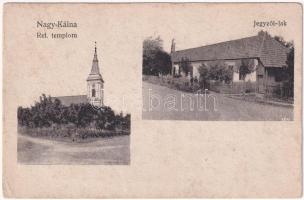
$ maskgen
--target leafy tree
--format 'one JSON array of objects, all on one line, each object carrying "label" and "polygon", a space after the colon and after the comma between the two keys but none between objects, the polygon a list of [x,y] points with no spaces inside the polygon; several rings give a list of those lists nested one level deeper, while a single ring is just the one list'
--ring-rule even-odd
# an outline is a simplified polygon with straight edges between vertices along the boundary
[{"label": "leafy tree", "polygon": [[288,88],[290,92],[289,91],[289,96],[294,96],[294,47],[291,47],[291,49],[288,54],[287,57],[287,62],[286,60],[287,68],[288,69],[285,69],[287,73],[287,78]]},{"label": "leafy tree", "polygon": [[239,73],[241,77],[243,77],[244,80],[246,76],[246,75],[252,73],[255,69],[254,60],[252,59],[241,59],[241,66],[239,68]]},{"label": "leafy tree", "polygon": [[209,66],[208,66],[203,63],[198,69],[198,71],[200,75],[200,82],[203,88],[206,88],[207,83],[211,80],[220,81],[224,81],[225,83],[229,83],[231,82],[233,77],[233,73],[232,69],[227,68],[222,62],[219,61],[214,63],[209,63]]},{"label": "leafy tree", "polygon": [[285,41],[283,37],[279,36],[274,36],[275,41],[276,40],[281,44],[289,49],[289,51],[287,55],[287,58],[286,62],[287,66],[282,72],[280,75],[280,79],[284,81],[289,91],[288,97],[289,96],[293,96],[294,94],[294,42],[292,41],[288,41],[290,42]]},{"label": "leafy tree", "polygon": [[201,85],[202,88],[207,88],[207,83],[210,79],[210,70],[208,66],[203,63],[200,67],[199,65],[198,71],[200,75],[199,79],[200,79],[199,81]]},{"label": "leafy tree", "polygon": [[288,42],[284,40],[284,38],[280,36],[274,36],[273,39],[274,39],[284,46],[291,49],[292,48],[294,47],[293,41]]},{"label": "leafy tree", "polygon": [[187,58],[182,58],[180,64],[180,69],[184,72],[187,77],[190,72],[190,74],[191,78],[193,75],[193,66],[191,64],[190,60]]},{"label": "leafy tree", "polygon": [[143,74],[148,75],[158,75],[159,73],[163,74],[167,74],[170,73],[171,67],[171,58],[169,54],[163,50],[163,43],[162,39],[158,36],[157,38],[150,37],[144,40],[143,45]]},{"label": "leafy tree", "polygon": [[[66,106],[62,105],[58,99],[52,100],[52,97],[47,97],[43,94],[39,99],[41,100],[35,103],[35,105],[30,108],[26,108],[18,107],[17,114],[18,124],[22,126],[26,126],[31,128],[42,127],[49,127],[55,125],[65,125],[74,124],[77,128],[93,127],[97,129],[109,129],[113,130],[117,125],[125,123],[126,124],[131,123],[126,121],[127,116],[119,115],[115,115],[114,111],[109,107],[103,107],[97,110],[92,107],[89,103],[75,104],[71,104],[70,106]],[[129,127],[127,124],[125,127]]]}]

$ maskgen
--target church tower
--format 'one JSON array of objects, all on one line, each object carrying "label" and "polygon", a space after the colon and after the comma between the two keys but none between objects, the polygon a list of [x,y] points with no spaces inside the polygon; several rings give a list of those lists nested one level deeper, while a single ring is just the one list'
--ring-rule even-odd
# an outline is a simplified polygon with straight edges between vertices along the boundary
[{"label": "church tower", "polygon": [[89,103],[95,106],[100,107],[104,105],[104,97],[103,86],[104,82],[100,73],[99,68],[97,55],[97,51],[96,42],[95,43],[95,50],[92,65],[91,71],[87,79],[87,96]]}]

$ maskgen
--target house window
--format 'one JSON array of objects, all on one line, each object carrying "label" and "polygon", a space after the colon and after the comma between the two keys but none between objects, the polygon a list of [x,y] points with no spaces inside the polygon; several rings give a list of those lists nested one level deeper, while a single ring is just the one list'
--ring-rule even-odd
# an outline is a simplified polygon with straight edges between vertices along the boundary
[{"label": "house window", "polygon": [[95,97],[96,96],[96,92],[95,89],[92,89],[92,97]]},{"label": "house window", "polygon": [[245,80],[246,75],[250,72],[249,71],[248,69],[245,65],[241,65],[243,66],[240,66],[239,71],[239,80]]},{"label": "house window", "polygon": [[242,73],[239,73],[239,80],[245,80],[246,74]]}]

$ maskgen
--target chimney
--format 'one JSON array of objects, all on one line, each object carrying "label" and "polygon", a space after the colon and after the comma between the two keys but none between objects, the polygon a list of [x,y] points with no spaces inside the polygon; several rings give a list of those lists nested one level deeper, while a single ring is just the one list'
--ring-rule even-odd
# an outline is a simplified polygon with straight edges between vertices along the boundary
[{"label": "chimney", "polygon": [[262,30],[258,32],[258,36],[263,36],[261,37],[270,36],[267,31],[264,31]]},{"label": "chimney", "polygon": [[173,37],[171,45],[171,55],[174,51],[175,53],[175,41]]}]

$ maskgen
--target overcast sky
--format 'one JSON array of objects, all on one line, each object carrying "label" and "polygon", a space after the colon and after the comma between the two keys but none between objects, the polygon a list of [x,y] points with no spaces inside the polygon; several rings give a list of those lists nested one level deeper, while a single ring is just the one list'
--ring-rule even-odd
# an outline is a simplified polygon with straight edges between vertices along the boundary
[{"label": "overcast sky", "polygon": [[[86,79],[90,71],[94,52],[94,41],[97,41],[98,53],[98,58],[100,62],[100,68],[105,84],[105,103],[117,110],[122,109],[122,98],[126,96],[126,110],[130,111],[135,104],[138,110],[141,105],[142,42],[146,37],[160,35],[164,42],[164,49],[169,52],[172,38],[176,40],[176,50],[201,46],[255,35],[262,29],[253,27],[254,21],[286,20],[287,27],[272,27],[264,28],[272,35],[281,35],[288,41],[297,37],[299,46],[301,27],[299,12],[295,12],[299,7],[282,4],[189,4],[156,5],[152,4],[143,4],[139,6],[135,4],[117,5],[114,10],[111,4],[104,5],[96,4],[51,4],[42,9],[35,9],[35,4],[28,4],[28,7],[15,7],[11,15],[6,16],[5,31],[6,59],[7,63],[4,77],[14,77],[14,80],[9,80],[10,92],[16,95],[15,104],[26,106],[33,104],[43,92],[52,96],[62,96],[86,94]],[[49,30],[37,28],[36,23],[38,19],[47,22],[53,22],[59,20],[67,20],[78,23],[78,28],[59,29]],[[69,32],[78,34],[78,39],[36,39],[36,33],[40,31],[50,33],[62,33]],[[118,99],[119,103],[115,103],[112,97]]]}]

